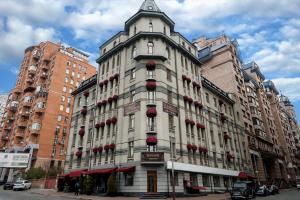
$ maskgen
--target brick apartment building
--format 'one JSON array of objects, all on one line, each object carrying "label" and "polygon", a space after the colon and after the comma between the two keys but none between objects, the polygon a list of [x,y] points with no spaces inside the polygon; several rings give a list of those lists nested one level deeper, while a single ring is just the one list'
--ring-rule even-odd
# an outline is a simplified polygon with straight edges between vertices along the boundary
[{"label": "brick apartment building", "polygon": [[[297,144],[299,136],[299,129],[297,127],[296,117],[290,102],[285,104],[280,102],[277,91],[274,85],[266,81],[257,64],[253,62],[243,65],[239,57],[239,51],[237,42],[231,40],[226,35],[222,35],[212,39],[208,39],[204,37],[197,39],[194,43],[198,48],[198,57],[203,64],[201,68],[202,75],[210,80],[224,91],[231,93],[237,97],[236,110],[243,122],[244,132],[248,137],[249,156],[258,182],[265,183],[273,181],[278,185],[283,187],[288,185],[294,179],[296,174],[299,175],[299,164],[295,155],[297,151]],[[290,105],[283,108],[283,105]],[[289,121],[291,125],[287,125]],[[287,134],[292,131],[292,134]]]},{"label": "brick apartment building", "polygon": [[[4,113],[0,131],[1,136],[0,149],[6,152],[30,152],[30,162],[28,168],[41,166],[46,169],[50,167],[63,167],[68,139],[69,127],[73,104],[73,99],[71,94],[83,81],[96,73],[96,69],[88,63],[88,55],[76,49],[59,43],[57,44],[47,41],[35,46],[28,47],[25,51],[25,55],[21,64],[15,87],[10,92]],[[11,180],[19,174],[13,170],[3,169],[1,176],[1,180],[6,179]]]}]

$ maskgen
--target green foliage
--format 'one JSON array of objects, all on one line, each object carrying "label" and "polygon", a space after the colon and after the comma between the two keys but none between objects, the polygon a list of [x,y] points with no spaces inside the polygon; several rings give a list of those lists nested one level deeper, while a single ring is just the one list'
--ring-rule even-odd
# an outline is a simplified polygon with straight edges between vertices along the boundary
[{"label": "green foliage", "polygon": [[85,193],[84,180],[85,178],[82,176],[80,176],[79,179],[80,189],[80,193],[83,194]]},{"label": "green foliage", "polygon": [[40,167],[36,168],[32,168],[29,170],[28,171],[26,174],[26,179],[39,179],[44,178],[46,174],[45,170],[44,170]]},{"label": "green foliage", "polygon": [[84,178],[83,185],[84,189],[83,189],[85,193],[89,195],[92,194],[93,190],[93,178],[89,175],[88,175]]},{"label": "green foliage", "polygon": [[107,194],[110,195],[115,195],[117,191],[116,182],[116,174],[115,172],[111,174],[108,180],[107,185]]},{"label": "green foliage", "polygon": [[60,168],[54,167],[56,168],[50,168],[48,171],[48,175],[46,176],[51,177],[56,177],[58,173],[59,175],[62,171],[62,169]]}]

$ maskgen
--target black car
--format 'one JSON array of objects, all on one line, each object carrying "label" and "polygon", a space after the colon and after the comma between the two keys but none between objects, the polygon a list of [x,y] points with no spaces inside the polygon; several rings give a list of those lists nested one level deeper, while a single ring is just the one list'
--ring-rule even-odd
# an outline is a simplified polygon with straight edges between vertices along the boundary
[{"label": "black car", "polygon": [[14,183],[10,182],[8,182],[4,184],[3,187],[4,190],[12,190],[14,185]]},{"label": "black car", "polygon": [[231,199],[248,199],[255,198],[255,194],[254,183],[251,181],[236,181],[233,186],[230,195],[231,193]]},{"label": "black car", "polygon": [[275,185],[270,185],[268,188],[270,192],[272,195],[277,194],[279,194],[279,188]]}]

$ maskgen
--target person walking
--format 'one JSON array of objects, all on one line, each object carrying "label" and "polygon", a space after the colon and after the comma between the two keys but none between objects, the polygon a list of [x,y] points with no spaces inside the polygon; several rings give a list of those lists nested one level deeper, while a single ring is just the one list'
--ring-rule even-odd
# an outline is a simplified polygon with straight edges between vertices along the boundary
[{"label": "person walking", "polygon": [[78,181],[75,183],[74,191],[75,189],[75,196],[78,196],[79,195],[80,185]]}]

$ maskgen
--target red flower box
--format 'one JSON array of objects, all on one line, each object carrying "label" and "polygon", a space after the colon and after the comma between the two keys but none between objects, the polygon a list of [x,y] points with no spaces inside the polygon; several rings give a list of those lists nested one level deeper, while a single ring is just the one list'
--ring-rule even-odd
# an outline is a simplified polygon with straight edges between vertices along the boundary
[{"label": "red flower box", "polygon": [[193,145],[192,148],[193,151],[195,151],[199,148],[195,145]]},{"label": "red flower box", "polygon": [[98,150],[97,146],[96,148],[95,146],[92,150],[94,154],[97,154]]},{"label": "red flower box", "polygon": [[110,146],[111,145],[107,144],[104,146],[104,150],[107,151],[109,150]]},{"label": "red flower box", "polygon": [[195,121],[194,120],[190,120],[190,123],[193,127],[195,125]]},{"label": "red flower box", "polygon": [[104,127],[105,126],[105,122],[101,122],[100,125],[100,127]]},{"label": "red flower box", "polygon": [[81,151],[77,151],[76,154],[76,155],[79,159],[82,155],[82,152]]},{"label": "red flower box", "polygon": [[110,120],[112,119],[107,119],[106,121],[106,125],[110,125],[112,121]]},{"label": "red flower box", "polygon": [[156,66],[156,65],[155,61],[148,61],[146,64],[146,69],[150,71],[151,71],[155,70]]},{"label": "red flower box", "polygon": [[114,101],[117,101],[119,97],[118,95],[115,95],[112,97]]},{"label": "red flower box", "polygon": [[107,85],[109,81],[108,80],[104,80],[104,85]]},{"label": "red flower box", "polygon": [[100,85],[98,86],[103,87],[104,83],[103,81],[98,84]]},{"label": "red flower box", "polygon": [[155,107],[151,107],[147,109],[146,113],[147,117],[153,117],[157,116],[157,112]]},{"label": "red flower box", "polygon": [[185,119],[185,123],[188,124],[190,124],[191,120],[187,119]]},{"label": "red flower box", "polygon": [[95,126],[96,129],[99,129],[101,127],[100,123],[96,123]]},{"label": "red flower box", "polygon": [[224,138],[226,141],[231,138],[227,132],[224,132]]},{"label": "red flower box", "polygon": [[192,144],[187,144],[187,149],[190,150],[194,147],[193,146]]},{"label": "red flower box", "polygon": [[191,82],[191,79],[188,77],[186,78],[187,82]]},{"label": "red flower box", "polygon": [[146,140],[147,145],[148,145],[152,146],[157,144],[158,141],[156,137],[154,136],[149,136]]},{"label": "red flower box", "polygon": [[116,145],[113,143],[112,142],[109,146],[110,149],[113,150],[115,149]]},{"label": "red flower box", "polygon": [[114,79],[114,77],[112,75],[109,79],[109,81],[113,81]]},{"label": "red flower box", "polygon": [[186,75],[182,75],[182,79],[184,82],[187,78],[187,76]]},{"label": "red flower box", "polygon": [[114,76],[114,80],[115,78],[117,80],[119,76],[119,74],[117,72]]},{"label": "red flower box", "polygon": [[108,98],[108,103],[111,103],[113,100],[113,98],[111,97]]},{"label": "red flower box", "polygon": [[189,99],[189,97],[187,96],[183,96],[184,101],[188,101]]},{"label": "red flower box", "polygon": [[101,147],[100,145],[97,149],[99,153],[102,153],[103,149],[102,145]]},{"label": "red flower box", "polygon": [[209,152],[207,151],[209,150],[205,147],[204,146],[202,152],[205,153]]},{"label": "red flower box", "polygon": [[97,104],[98,107],[101,107],[102,106],[102,102],[100,100]]},{"label": "red flower box", "polygon": [[117,117],[112,117],[111,120],[112,124],[116,124],[117,120]]},{"label": "red flower box", "polygon": [[155,90],[156,88],[156,82],[154,81],[147,81],[146,86],[147,89],[150,90]]},{"label": "red flower box", "polygon": [[85,133],[85,129],[83,128],[81,128],[78,133],[81,137],[83,137]]},{"label": "red flower box", "polygon": [[86,97],[90,96],[89,95],[89,91],[84,91],[83,95]]},{"label": "red flower box", "polygon": [[205,125],[200,123],[197,123],[196,126],[198,129],[205,129]]},{"label": "red flower box", "polygon": [[81,110],[81,114],[86,115],[87,113],[87,107],[85,105]]},{"label": "red flower box", "polygon": [[102,103],[102,105],[106,105],[107,104],[107,100],[103,100]]},{"label": "red flower box", "polygon": [[197,84],[194,80],[192,83],[195,88],[197,85]]},{"label": "red flower box", "polygon": [[193,99],[190,97],[188,97],[188,99],[189,103],[193,103]]},{"label": "red flower box", "polygon": [[220,119],[223,123],[226,119],[226,115],[225,117],[224,113],[220,113]]}]

